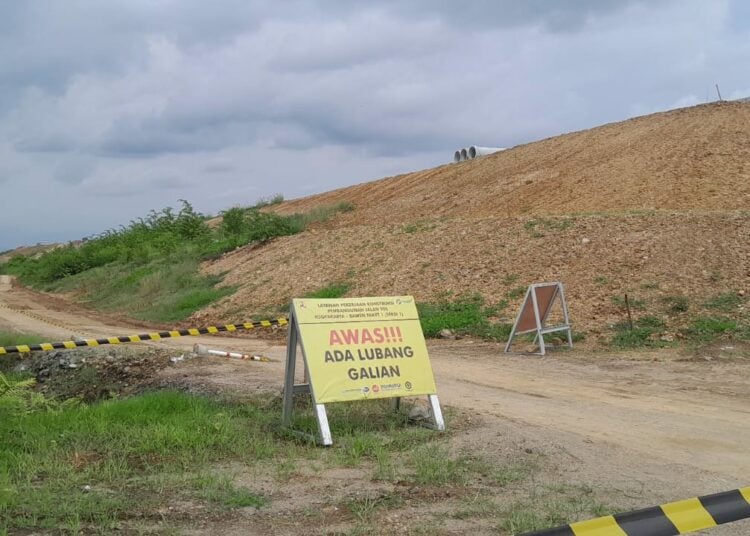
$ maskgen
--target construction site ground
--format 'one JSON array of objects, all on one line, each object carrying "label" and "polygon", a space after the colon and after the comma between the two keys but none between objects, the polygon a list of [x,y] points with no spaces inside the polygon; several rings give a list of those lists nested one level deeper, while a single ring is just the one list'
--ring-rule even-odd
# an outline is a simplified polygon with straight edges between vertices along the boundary
[{"label": "construction site ground", "polygon": [[[480,451],[499,462],[525,452],[545,457],[544,471],[535,477],[545,483],[590,486],[620,509],[639,507],[745,486],[750,472],[750,426],[750,363],[747,348],[716,347],[695,355],[669,350],[613,354],[572,351],[554,353],[544,357],[506,355],[499,344],[464,339],[455,341],[430,341],[429,348],[440,397],[451,416],[453,448]],[[268,507],[243,515],[207,522],[193,519],[184,532],[294,534],[311,534],[309,510],[330,508],[342,500],[397,485],[373,481],[366,471],[338,469],[279,482],[236,468],[237,479],[266,493],[272,500]],[[279,393],[283,382],[285,346],[280,332],[275,338],[231,337],[184,337],[147,344],[169,349],[176,356],[188,354],[194,343],[268,356],[276,361],[264,363],[216,358],[189,358],[171,365],[166,359],[153,364],[143,383],[176,386],[196,391],[247,394],[263,392]],[[68,302],[12,285],[10,278],[0,279],[0,328],[42,334],[53,340],[108,336],[142,332],[144,327],[88,311]],[[387,533],[408,533],[419,524],[427,526],[452,502],[450,497],[404,504],[378,521]],[[439,533],[495,533],[492,525],[447,517],[441,521]],[[750,529],[747,521],[711,530],[712,535],[741,535]],[[330,526],[319,533],[346,529],[346,522],[339,526]]]},{"label": "construction site ground", "polygon": [[[351,186],[267,207],[280,214],[305,213],[343,205],[350,208],[298,235],[277,239],[260,247],[247,246],[203,265],[205,273],[224,276],[223,283],[238,290],[194,315],[196,323],[284,308],[291,298],[303,296],[334,283],[346,283],[352,296],[412,295],[421,302],[479,294],[489,303],[509,302],[500,319],[510,321],[523,295],[517,288],[540,281],[563,281],[577,330],[586,334],[586,345],[597,345],[611,336],[609,325],[623,321],[622,300],[626,293],[642,306],[635,314],[660,316],[666,325],[664,337],[672,340],[697,314],[716,314],[700,310],[703,303],[722,293],[750,292],[750,103],[714,103],[645,116],[521,145],[484,157]],[[673,299],[688,299],[688,314],[666,316],[667,302]]]}]

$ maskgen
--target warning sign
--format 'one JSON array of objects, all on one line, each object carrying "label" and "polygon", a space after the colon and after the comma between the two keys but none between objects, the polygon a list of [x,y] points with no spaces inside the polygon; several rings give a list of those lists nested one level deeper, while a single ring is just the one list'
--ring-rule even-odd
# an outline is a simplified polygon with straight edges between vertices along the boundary
[{"label": "warning sign", "polygon": [[436,394],[436,388],[424,338],[413,297],[408,296],[335,299],[294,299],[293,306],[308,369],[314,398],[317,404],[363,399],[412,396]]}]

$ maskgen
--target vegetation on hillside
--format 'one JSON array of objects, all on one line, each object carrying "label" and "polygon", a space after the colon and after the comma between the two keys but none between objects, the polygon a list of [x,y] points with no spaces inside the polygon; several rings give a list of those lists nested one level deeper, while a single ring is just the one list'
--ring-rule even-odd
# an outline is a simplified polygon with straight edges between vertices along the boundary
[{"label": "vegetation on hillside", "polygon": [[171,322],[184,319],[195,311],[232,292],[232,288],[216,288],[222,277],[199,275],[199,263],[250,243],[262,243],[274,238],[299,233],[312,223],[326,220],[339,212],[353,210],[353,204],[342,203],[306,214],[280,215],[259,209],[281,202],[282,196],[276,196],[270,200],[263,200],[251,208],[234,207],[224,212],[221,224],[213,227],[207,224],[207,218],[194,210],[191,204],[183,200],[178,211],[168,207],[133,221],[117,230],[110,230],[78,244],[71,243],[35,258],[16,256],[0,267],[0,273],[14,274],[25,284],[44,290],[76,292],[90,304],[101,309],[122,311],[145,320]]}]

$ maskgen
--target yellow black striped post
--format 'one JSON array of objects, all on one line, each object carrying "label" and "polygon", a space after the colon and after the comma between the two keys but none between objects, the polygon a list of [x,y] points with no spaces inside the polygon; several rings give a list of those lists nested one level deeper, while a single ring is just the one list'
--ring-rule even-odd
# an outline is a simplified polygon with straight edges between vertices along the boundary
[{"label": "yellow black striped post", "polygon": [[133,335],[81,340],[46,343],[5,347],[0,346],[0,355],[16,353],[24,354],[34,351],[51,351],[57,349],[72,349],[78,347],[91,347],[103,345],[135,342],[156,341],[163,339],[185,336],[197,336],[205,334],[214,334],[222,332],[233,332],[239,330],[249,330],[259,327],[283,326],[288,323],[288,318],[282,317],[274,319],[214,326],[148,333]]},{"label": "yellow black striped post", "polygon": [[750,518],[750,486],[731,491],[684,500],[632,512],[602,517],[542,531],[527,533],[521,536],[674,536],[711,528],[722,524]]}]

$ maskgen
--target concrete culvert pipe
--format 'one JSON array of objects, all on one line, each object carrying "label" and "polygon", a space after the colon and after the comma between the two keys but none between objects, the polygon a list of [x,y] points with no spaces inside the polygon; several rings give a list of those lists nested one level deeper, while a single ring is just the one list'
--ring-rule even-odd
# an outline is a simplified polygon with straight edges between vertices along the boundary
[{"label": "concrete culvert pipe", "polygon": [[454,154],[454,162],[457,163],[461,161],[462,159],[460,150],[456,150]]},{"label": "concrete culvert pipe", "polygon": [[468,155],[467,148],[462,148],[460,152],[461,154],[461,160],[466,160],[468,159]]},{"label": "concrete culvert pipe", "polygon": [[468,158],[473,159],[479,156],[487,155],[501,151],[505,150],[505,148],[495,147],[491,147],[471,146],[468,150]]}]

